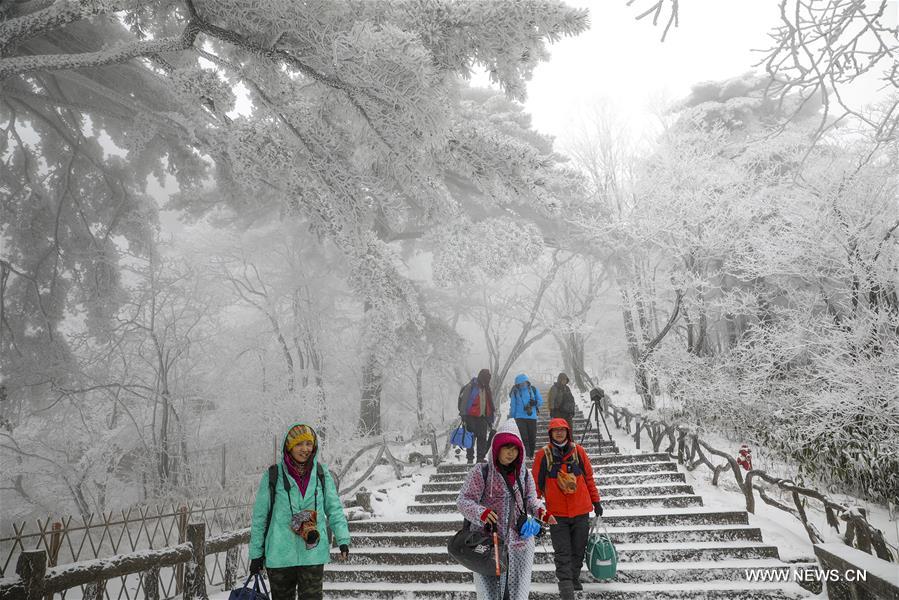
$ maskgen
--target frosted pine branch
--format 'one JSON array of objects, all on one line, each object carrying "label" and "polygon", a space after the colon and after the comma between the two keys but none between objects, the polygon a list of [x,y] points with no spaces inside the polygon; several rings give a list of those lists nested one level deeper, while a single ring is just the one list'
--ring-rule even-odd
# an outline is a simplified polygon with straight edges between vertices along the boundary
[{"label": "frosted pine branch", "polygon": [[48,7],[30,14],[12,18],[0,23],[0,39],[3,43],[0,48],[7,49],[10,45],[31,37],[63,26],[89,16],[118,12],[134,6],[137,2],[129,1],[88,2],[84,0],[58,0]]},{"label": "frosted pine branch", "polygon": [[147,56],[159,53],[183,50],[191,47],[200,30],[196,23],[190,21],[181,36],[149,41],[143,41],[118,46],[102,51],[71,54],[31,55],[0,59],[0,78],[37,71],[51,71],[94,67],[124,63],[133,58]]}]

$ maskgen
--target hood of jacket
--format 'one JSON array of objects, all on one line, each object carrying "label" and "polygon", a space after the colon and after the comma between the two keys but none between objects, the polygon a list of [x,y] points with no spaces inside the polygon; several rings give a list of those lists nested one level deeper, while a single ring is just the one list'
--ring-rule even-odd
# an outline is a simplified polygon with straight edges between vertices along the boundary
[{"label": "hood of jacket", "polygon": [[547,433],[549,437],[550,441],[552,441],[551,430],[558,428],[564,428],[567,432],[567,441],[570,442],[572,441],[571,431],[567,422],[566,419],[560,418],[554,418],[550,420],[547,430]]},{"label": "hood of jacket", "polygon": [[516,477],[520,475],[524,457],[524,446],[516,422],[512,419],[507,419],[500,427],[497,431],[492,441],[490,450],[488,452],[486,459],[495,469],[499,470],[498,459],[499,450],[503,446],[512,443],[518,448],[518,456],[514,462]]},{"label": "hood of jacket", "polygon": [[517,374],[513,382],[517,385],[523,384],[529,382],[528,376],[524,374]]},{"label": "hood of jacket", "polygon": [[557,382],[556,383],[560,385],[567,385],[570,380],[568,376],[564,372],[560,372],[557,378]]},{"label": "hood of jacket", "polygon": [[491,379],[491,372],[487,369],[481,369],[477,375],[476,380],[479,386],[483,388],[489,388],[490,383]]}]

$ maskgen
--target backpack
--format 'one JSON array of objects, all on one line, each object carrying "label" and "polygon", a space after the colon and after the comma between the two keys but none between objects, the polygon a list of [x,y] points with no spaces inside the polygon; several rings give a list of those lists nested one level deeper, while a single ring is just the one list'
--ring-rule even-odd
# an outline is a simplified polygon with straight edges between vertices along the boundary
[{"label": "backpack", "polygon": [[[573,494],[576,490],[576,482],[578,475],[564,472],[560,469],[556,477],[557,483],[564,494]],[[542,448],[546,462],[546,468],[541,470],[539,476],[539,482],[540,488],[545,494],[546,480],[547,476],[553,465],[553,455],[551,446],[548,444]],[[580,464],[580,446],[573,442],[571,443],[574,447],[571,460],[576,467]],[[583,469],[580,473],[583,474]]]},{"label": "backpack", "polygon": [[[278,464],[272,464],[268,470],[268,485],[270,497],[269,510],[267,515],[266,522],[262,539],[263,554],[262,558],[264,559],[265,545],[270,524],[273,510],[275,495],[276,482],[279,476]],[[324,497],[325,490],[324,481],[324,469],[320,463],[316,463],[316,471],[318,480]],[[285,488],[290,484],[285,481]]]}]

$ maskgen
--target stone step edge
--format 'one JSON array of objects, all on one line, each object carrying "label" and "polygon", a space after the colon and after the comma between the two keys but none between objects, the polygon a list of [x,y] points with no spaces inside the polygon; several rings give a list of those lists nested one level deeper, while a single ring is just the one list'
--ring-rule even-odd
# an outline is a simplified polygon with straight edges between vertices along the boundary
[{"label": "stone step edge", "polygon": [[[616,550],[632,552],[655,551],[700,550],[713,550],[756,549],[760,550],[777,549],[775,545],[763,542],[746,541],[724,542],[688,542],[656,543],[623,543],[615,544]],[[360,555],[374,555],[393,554],[406,555],[446,553],[446,545],[440,546],[353,546],[353,554]],[[551,545],[538,544],[534,550],[538,553],[553,554],[553,550]],[[332,557],[340,554],[339,548],[331,548]],[[807,562],[814,559],[807,558],[801,562]]]},{"label": "stone step edge", "polygon": [[[785,584],[750,582],[720,581],[703,582],[703,590],[696,590],[696,582],[622,583],[612,581],[604,582],[584,581],[584,591],[642,591],[649,592],[669,590],[676,591],[702,591],[706,589],[719,591],[766,590],[781,590],[794,588],[800,592],[802,590],[794,584]],[[400,593],[395,584],[388,582],[333,582],[325,581],[324,586],[325,591],[332,590],[382,590]],[[454,591],[475,592],[474,584],[450,583],[422,583],[416,584],[416,591],[450,592]],[[558,589],[555,583],[532,582],[530,588],[531,592],[548,592],[558,594]],[[813,597],[807,593],[805,597]]]},{"label": "stone step edge", "polygon": [[[723,524],[719,525],[693,525],[651,526],[617,527],[606,527],[610,534],[619,533],[657,533],[680,532],[708,532],[724,530],[761,530],[756,526],[741,524]],[[457,529],[449,528],[444,531],[421,531],[417,532],[401,531],[357,532],[359,536],[391,538],[409,535],[424,536],[452,535]],[[460,514],[458,521],[444,521],[448,524],[461,523],[462,518]]]},{"label": "stone step edge", "polygon": [[[801,563],[785,562],[779,559],[767,558],[765,559],[730,559],[723,561],[658,562],[654,561],[641,561],[633,563],[618,562],[618,570],[627,572],[674,571],[722,570],[739,569],[775,569],[818,568],[818,562]],[[330,563],[328,569],[332,571],[358,571],[362,572],[375,571],[384,573],[399,572],[429,572],[434,571],[434,565],[361,565],[349,563]],[[460,564],[446,564],[440,566],[440,571],[450,573],[471,572]],[[533,572],[554,572],[556,567],[552,564],[541,564],[533,564]]]}]

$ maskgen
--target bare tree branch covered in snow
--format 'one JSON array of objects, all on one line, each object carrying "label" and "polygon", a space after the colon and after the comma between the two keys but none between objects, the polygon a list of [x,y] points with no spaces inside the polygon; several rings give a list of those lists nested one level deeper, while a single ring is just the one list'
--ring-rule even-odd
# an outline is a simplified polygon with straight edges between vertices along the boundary
[{"label": "bare tree branch covered in snow", "polygon": [[[772,46],[764,51],[765,57],[759,64],[772,79],[766,94],[781,101],[794,96],[801,98],[793,115],[802,111],[806,103],[823,104],[818,137],[850,116],[870,126],[879,141],[895,139],[899,122],[899,45],[895,23],[889,24],[888,0],[861,2],[850,0],[781,0],[779,5],[781,23],[771,34]],[[844,87],[869,74],[877,74],[882,86],[893,96],[874,110],[850,105],[844,97]]]},{"label": "bare tree branch covered in snow", "polygon": [[[889,14],[889,0],[858,1],[854,0],[779,0],[779,24],[770,32],[771,46],[757,50],[765,56],[755,65],[763,68],[770,78],[766,96],[792,107],[786,117],[785,122],[821,105],[823,109],[815,135],[819,139],[839,124],[850,118],[856,119],[872,129],[878,141],[894,140],[899,126],[899,44],[894,12]],[[665,40],[672,26],[677,27],[681,0],[658,0],[639,6],[638,20],[651,16],[653,26],[658,25],[660,17],[667,16],[661,38]],[[846,88],[857,80],[876,77],[887,99],[879,107],[860,106],[846,99]],[[628,0],[627,5],[631,6],[637,0]]]}]

